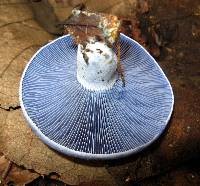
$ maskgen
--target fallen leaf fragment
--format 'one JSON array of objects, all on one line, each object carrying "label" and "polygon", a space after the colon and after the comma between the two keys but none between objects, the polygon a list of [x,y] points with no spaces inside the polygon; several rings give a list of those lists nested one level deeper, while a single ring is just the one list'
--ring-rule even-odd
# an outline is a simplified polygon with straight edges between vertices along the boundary
[{"label": "fallen leaf fragment", "polygon": [[28,183],[29,183],[34,180],[40,175],[32,171],[24,169],[25,168],[20,167],[13,163],[9,160],[3,155],[0,158],[0,184],[4,184],[5,185],[10,182],[14,183],[16,185],[24,185]]}]

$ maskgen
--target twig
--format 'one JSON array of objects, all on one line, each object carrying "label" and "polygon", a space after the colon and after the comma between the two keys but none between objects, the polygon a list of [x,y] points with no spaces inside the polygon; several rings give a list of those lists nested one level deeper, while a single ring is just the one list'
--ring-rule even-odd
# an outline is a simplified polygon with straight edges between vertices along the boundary
[{"label": "twig", "polygon": [[31,20],[33,20],[33,18],[28,18],[23,20],[12,22],[6,23],[2,25],[0,25],[0,28],[2,28],[9,25],[14,24],[25,22]]},{"label": "twig", "polygon": [[120,54],[121,56],[120,51],[120,44],[118,41],[117,48],[118,49],[117,56],[118,59],[117,64],[117,70],[121,78],[122,82],[122,86],[125,87],[125,79],[124,74],[122,70],[122,67],[120,61]]},{"label": "twig", "polygon": [[97,26],[96,25],[92,25],[91,23],[91,25],[87,24],[73,23],[59,23],[56,25],[63,25],[67,27],[67,26],[71,26],[78,27],[76,26],[85,27],[92,27],[97,28]]}]

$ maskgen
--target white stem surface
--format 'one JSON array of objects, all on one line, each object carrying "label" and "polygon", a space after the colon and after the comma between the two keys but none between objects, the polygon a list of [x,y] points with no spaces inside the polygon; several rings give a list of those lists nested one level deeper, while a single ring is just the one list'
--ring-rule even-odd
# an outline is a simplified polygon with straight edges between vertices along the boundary
[{"label": "white stem surface", "polygon": [[83,56],[83,48],[80,44],[78,47],[77,56],[77,79],[82,86],[89,90],[94,91],[107,90],[112,88],[116,81],[117,75],[116,71],[117,67],[117,57],[115,53],[105,44],[101,42],[96,42],[94,43],[88,43],[85,49],[84,48],[85,52],[88,58],[88,62],[87,60],[86,62]]}]

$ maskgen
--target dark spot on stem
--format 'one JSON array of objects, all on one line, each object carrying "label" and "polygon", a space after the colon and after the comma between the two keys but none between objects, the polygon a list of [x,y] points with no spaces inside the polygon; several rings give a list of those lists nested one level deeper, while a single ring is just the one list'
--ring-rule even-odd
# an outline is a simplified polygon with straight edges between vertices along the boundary
[{"label": "dark spot on stem", "polygon": [[104,52],[100,49],[96,49],[98,53],[99,52],[101,54]]}]

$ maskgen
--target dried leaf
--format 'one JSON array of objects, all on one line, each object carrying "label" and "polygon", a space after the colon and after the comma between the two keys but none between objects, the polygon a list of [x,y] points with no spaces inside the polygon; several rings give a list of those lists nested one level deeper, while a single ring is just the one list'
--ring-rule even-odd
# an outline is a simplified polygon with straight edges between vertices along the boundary
[{"label": "dried leaf", "polygon": [[1,17],[0,22],[0,28],[5,25],[10,24],[14,22],[20,22],[24,20],[28,20],[33,18],[33,15],[29,8],[26,4],[21,4],[18,2],[19,4],[10,5],[15,2],[9,3],[3,3],[2,0],[1,0],[0,5],[0,13]]},{"label": "dried leaf", "polygon": [[[9,162],[5,157],[3,154],[1,154],[0,159],[0,175],[2,175],[7,166]],[[0,180],[1,180],[1,179],[0,178]]]},{"label": "dried leaf", "polygon": [[17,166],[16,164],[12,164],[12,165],[8,171],[6,176],[3,181],[1,176],[4,175],[5,171],[6,170],[8,166],[10,161],[7,159],[2,155],[0,158],[0,178],[1,182],[7,184],[5,183],[12,182],[17,186],[18,185],[24,185],[31,182],[32,181],[38,177],[40,175],[32,171],[26,170],[21,167]]},{"label": "dried leaf", "polygon": [[[28,7],[23,7],[26,5],[13,5],[5,8],[5,6],[0,6],[0,17],[3,18],[0,22],[0,31],[1,35],[0,46],[0,54],[1,52],[0,59],[0,107],[7,109],[10,107],[15,107],[19,105],[18,96],[19,83],[21,76],[23,70],[25,66],[30,58],[39,47],[53,37],[47,33],[40,28],[35,21],[29,19],[32,14]],[[9,18],[11,17],[15,17],[14,22]],[[23,19],[20,17],[25,17],[26,21],[22,21]],[[22,13],[15,14],[19,11]],[[28,14],[28,16],[24,15]]]}]

